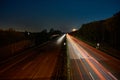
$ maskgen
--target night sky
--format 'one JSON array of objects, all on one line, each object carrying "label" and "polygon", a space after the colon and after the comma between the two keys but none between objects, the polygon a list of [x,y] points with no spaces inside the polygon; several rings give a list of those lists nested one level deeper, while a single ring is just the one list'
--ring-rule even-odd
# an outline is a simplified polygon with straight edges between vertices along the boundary
[{"label": "night sky", "polygon": [[79,29],[81,25],[86,23],[98,20],[102,20],[110,17],[114,14],[120,11],[120,0],[0,0],[0,29],[5,29],[12,28],[16,30],[23,31],[27,30],[28,31],[36,32],[40,31],[44,29],[48,29],[52,28],[60,30],[67,32],[72,30],[72,28],[76,28]]}]

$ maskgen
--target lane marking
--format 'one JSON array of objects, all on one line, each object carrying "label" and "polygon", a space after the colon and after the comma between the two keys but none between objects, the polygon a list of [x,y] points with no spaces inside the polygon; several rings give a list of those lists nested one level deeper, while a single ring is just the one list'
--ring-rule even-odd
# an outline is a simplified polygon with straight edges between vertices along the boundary
[{"label": "lane marking", "polygon": [[14,66],[20,62],[24,60],[31,55],[27,55],[29,56],[26,56],[12,64],[8,66],[2,70],[1,69],[0,73],[4,72]]},{"label": "lane marking", "polygon": [[24,70],[33,63],[32,62],[32,61],[28,63],[21,69]]},{"label": "lane marking", "polygon": [[114,77],[114,80],[119,80],[109,72],[108,73],[113,79]]},{"label": "lane marking", "polygon": [[92,72],[89,72],[90,76],[91,76],[92,80],[95,80],[91,73]]}]

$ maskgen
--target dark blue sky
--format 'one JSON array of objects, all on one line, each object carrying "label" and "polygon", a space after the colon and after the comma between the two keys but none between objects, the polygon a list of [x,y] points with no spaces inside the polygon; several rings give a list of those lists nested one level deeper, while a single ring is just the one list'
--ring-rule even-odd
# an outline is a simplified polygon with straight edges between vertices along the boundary
[{"label": "dark blue sky", "polygon": [[94,21],[99,20],[105,19],[110,17],[117,12],[120,11],[120,0],[0,0],[0,29],[2,28],[4,29],[9,28],[13,28],[19,30],[37,31],[41,31],[43,29],[48,29],[53,28],[58,29],[64,31],[71,31],[72,28],[80,28],[80,27],[82,24]]}]

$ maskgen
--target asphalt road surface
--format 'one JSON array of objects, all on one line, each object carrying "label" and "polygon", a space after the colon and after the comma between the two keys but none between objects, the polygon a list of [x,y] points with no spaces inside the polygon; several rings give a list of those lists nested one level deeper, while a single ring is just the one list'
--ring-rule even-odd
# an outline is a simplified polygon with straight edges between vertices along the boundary
[{"label": "asphalt road surface", "polygon": [[50,80],[52,75],[60,53],[62,41],[65,35],[63,35],[63,36],[57,39],[58,40],[50,41],[41,46],[39,46],[35,48],[29,50],[12,58],[9,59],[5,62],[0,65],[0,80]]},{"label": "asphalt road surface", "polygon": [[92,47],[79,40],[72,36],[68,34],[67,35],[67,39],[68,53],[70,58],[71,74],[70,73],[71,77],[70,76],[71,80],[119,80],[120,78],[119,79],[120,71],[120,60],[118,60],[108,55],[107,54],[100,51],[95,48]]}]

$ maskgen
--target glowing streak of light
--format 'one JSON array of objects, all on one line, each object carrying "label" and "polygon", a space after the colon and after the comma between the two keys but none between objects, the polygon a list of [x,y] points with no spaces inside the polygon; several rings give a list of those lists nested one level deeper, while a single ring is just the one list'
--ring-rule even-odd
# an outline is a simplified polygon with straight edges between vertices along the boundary
[{"label": "glowing streak of light", "polygon": [[[79,56],[79,53],[83,56],[81,57],[84,58],[86,61],[96,73],[102,80],[106,80],[105,79],[98,71],[94,66],[95,65],[91,64],[91,62],[86,58],[88,58],[86,52],[79,48],[75,43],[75,42],[72,41],[72,40],[71,38],[71,43],[75,46],[74,47],[80,52],[75,54],[78,54]],[[69,38],[70,40],[70,37]]]},{"label": "glowing streak of light", "polygon": [[[96,59],[93,58],[89,53],[84,50],[83,48],[78,45],[78,44],[76,44],[76,42],[72,40],[73,37],[72,36],[70,36],[67,34],[67,38],[72,45],[73,46],[76,48],[76,50],[78,50],[77,53],[74,54],[77,54],[79,56],[79,53],[83,56],[81,58],[84,58],[86,61],[96,73],[102,80],[105,80],[105,77],[97,70],[96,66],[91,62],[91,60],[88,59],[91,58],[93,61],[96,62],[98,66],[99,65],[100,68],[105,71],[104,72],[108,72],[107,69],[104,68],[98,61],[96,61]],[[111,74],[110,76],[114,79],[117,80],[112,74],[110,73]],[[78,52],[80,52],[78,53]],[[108,75],[107,75],[109,77]],[[78,42],[78,41],[77,41]],[[79,47],[78,46],[79,46]],[[106,74],[106,73],[105,73]]]},{"label": "glowing streak of light", "polygon": [[[77,64],[77,68],[81,77],[81,80],[83,80],[82,74],[79,68],[79,66],[77,62],[75,61],[76,66]],[[73,57],[74,57],[74,56],[73,55]]]},{"label": "glowing streak of light", "polygon": [[57,44],[60,44],[64,38],[66,34],[62,35],[57,41]]},{"label": "glowing streak of light", "polygon": [[75,54],[78,54],[79,56],[79,53],[83,56],[81,57],[84,58],[86,61],[92,68],[101,79],[101,80],[105,80],[105,79],[97,70],[89,61],[90,60],[86,59],[87,57],[83,50],[81,51],[80,49],[75,42],[71,39],[69,35],[67,35],[67,37],[71,43],[72,45],[73,43],[73,46],[80,52]]},{"label": "glowing streak of light", "polygon": [[[93,62],[90,61],[90,60],[86,59],[88,63],[92,65],[92,67],[95,69],[96,68],[98,72],[98,69],[100,68],[101,70],[99,70],[100,71],[102,70],[107,75],[107,78],[112,77],[114,80],[117,80],[117,78],[113,76],[105,67],[103,67],[95,58],[92,57],[88,52],[86,52],[82,47],[79,46],[79,48],[78,49],[82,50],[85,53],[83,55],[87,54],[87,56],[90,56],[93,61],[96,62],[96,64],[100,67],[97,69],[94,65]],[[77,39],[71,36],[69,36],[73,38],[79,43],[79,41]],[[108,71],[110,74],[107,74]],[[75,42],[74,42],[75,43]],[[77,46],[78,47],[78,46]],[[81,49],[80,48],[81,48]],[[100,73],[100,72],[99,72]],[[110,74],[111,74],[111,75]],[[105,75],[104,75],[105,76]]]}]

